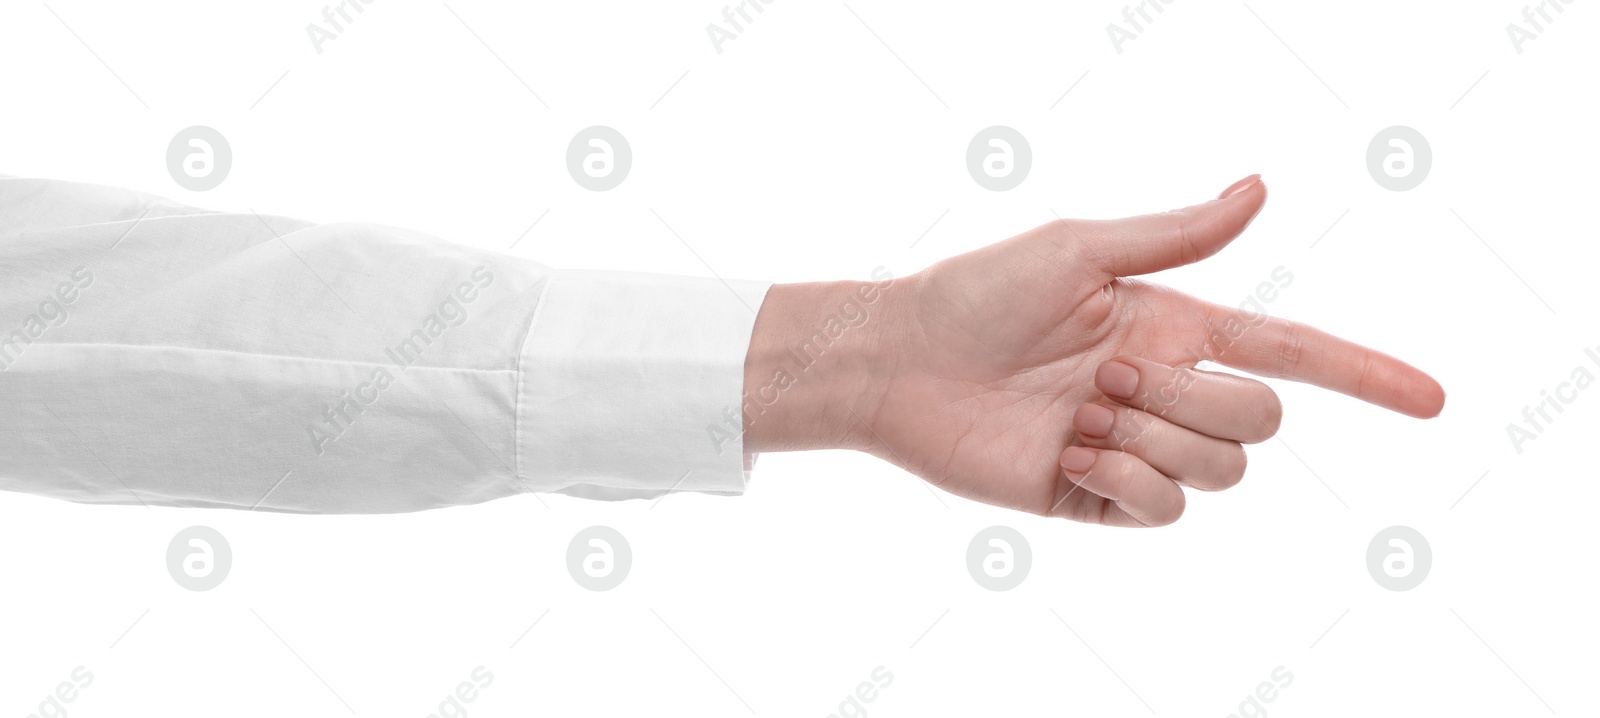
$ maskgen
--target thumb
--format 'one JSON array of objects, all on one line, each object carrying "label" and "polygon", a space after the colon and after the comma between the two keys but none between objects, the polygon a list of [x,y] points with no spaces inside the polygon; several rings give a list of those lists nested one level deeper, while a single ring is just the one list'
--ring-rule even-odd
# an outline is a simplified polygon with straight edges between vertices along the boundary
[{"label": "thumb", "polygon": [[1268,192],[1259,175],[1252,175],[1232,185],[1215,200],[1173,211],[1124,219],[1079,224],[1078,236],[1099,270],[1109,278],[1147,274],[1194,263],[1213,255],[1242,233],[1263,207]]}]

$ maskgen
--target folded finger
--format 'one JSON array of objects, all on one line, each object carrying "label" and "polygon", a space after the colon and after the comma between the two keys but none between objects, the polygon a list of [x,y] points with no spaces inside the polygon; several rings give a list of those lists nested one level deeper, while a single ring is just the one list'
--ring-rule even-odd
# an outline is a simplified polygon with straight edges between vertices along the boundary
[{"label": "folded finger", "polygon": [[1175,367],[1136,357],[1119,357],[1101,364],[1096,375],[1096,387],[1112,400],[1162,418],[1172,423],[1212,437],[1243,443],[1259,443],[1275,434],[1281,422],[1282,405],[1274,391],[1262,382],[1244,377],[1183,367]]},{"label": "folded finger", "polygon": [[1075,413],[1073,427],[1086,445],[1094,448],[1116,450],[1136,456],[1160,473],[1185,486],[1207,491],[1215,491],[1231,488],[1243,478],[1246,466],[1245,450],[1238,442],[1216,438],[1170,422],[1140,410],[1107,402],[1084,404]]},{"label": "folded finger", "polygon": [[1183,491],[1176,483],[1137,457],[1123,452],[1074,446],[1063,450],[1060,460],[1063,475],[1081,489],[1107,499],[1139,525],[1152,527],[1170,524],[1182,515],[1185,505]]}]

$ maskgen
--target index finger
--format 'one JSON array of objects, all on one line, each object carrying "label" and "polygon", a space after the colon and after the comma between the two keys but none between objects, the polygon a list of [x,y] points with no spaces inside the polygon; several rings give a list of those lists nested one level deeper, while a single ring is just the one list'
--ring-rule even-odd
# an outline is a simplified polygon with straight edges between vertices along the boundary
[{"label": "index finger", "polygon": [[1372,404],[1418,418],[1435,418],[1442,410],[1446,395],[1437,381],[1424,372],[1388,354],[1342,339],[1310,326],[1278,318],[1212,305],[1206,317],[1210,325],[1208,355],[1222,364],[1262,376],[1300,381],[1336,391]]}]

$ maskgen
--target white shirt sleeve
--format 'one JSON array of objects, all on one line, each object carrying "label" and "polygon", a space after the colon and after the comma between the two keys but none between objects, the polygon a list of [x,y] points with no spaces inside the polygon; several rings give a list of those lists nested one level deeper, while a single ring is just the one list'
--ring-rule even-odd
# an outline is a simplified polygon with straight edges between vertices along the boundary
[{"label": "white shirt sleeve", "polygon": [[1,489],[91,503],[219,507],[313,513],[399,512],[474,503],[525,492],[556,492],[601,499],[641,498],[678,490],[738,495],[746,487],[748,462],[741,442],[744,359],[767,283],[614,272],[554,270],[526,259],[452,244],[411,231],[368,224],[318,224],[276,216],[207,212],[131,191],[68,182],[0,177],[0,482]]}]

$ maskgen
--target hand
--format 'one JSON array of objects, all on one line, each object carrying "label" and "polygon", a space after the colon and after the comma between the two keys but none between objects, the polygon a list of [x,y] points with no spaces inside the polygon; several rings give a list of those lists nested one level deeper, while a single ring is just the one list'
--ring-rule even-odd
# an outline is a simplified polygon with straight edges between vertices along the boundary
[{"label": "hand", "polygon": [[1262,382],[1194,368],[1208,360],[1264,376],[1304,381],[1419,418],[1437,416],[1444,402],[1444,391],[1430,376],[1396,359],[1300,324],[1209,303],[1130,277],[1193,263],[1213,255],[1242,232],[1266,202],[1266,185],[1251,176],[1213,201],[1172,212],[1113,221],[1061,220],[937,264],[910,277],[872,284],[776,285],[757,318],[745,387],[770,385],[784,352],[817,335],[817,312],[835,305],[848,316],[851,297],[863,318],[858,329],[849,315],[839,336],[826,335],[812,362],[790,370],[795,379],[769,406],[746,401],[747,450],[841,447],[864,449],[960,496],[1033,513],[1118,526],[1155,526],[1175,522],[1185,507],[1183,487],[1213,491],[1237,484],[1246,467],[1242,444],[1265,440],[1276,432],[1282,409],[1274,392]]}]

